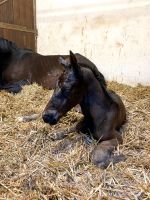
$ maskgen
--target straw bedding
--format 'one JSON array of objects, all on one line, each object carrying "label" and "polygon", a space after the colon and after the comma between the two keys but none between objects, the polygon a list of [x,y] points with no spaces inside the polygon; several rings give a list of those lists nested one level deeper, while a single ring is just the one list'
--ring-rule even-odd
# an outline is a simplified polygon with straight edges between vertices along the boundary
[{"label": "straw bedding", "polygon": [[54,126],[50,126],[44,123],[40,117],[37,121],[27,122],[18,122],[17,118],[21,116],[28,115],[35,113],[41,113],[49,98],[52,91],[45,90],[35,84],[31,86],[24,86],[22,92],[16,95],[9,94],[3,91],[0,92],[0,199],[34,200],[38,199],[43,200],[67,199],[78,200],[98,199],[103,200],[115,199],[138,200],[150,199],[150,141],[149,137],[150,131],[150,87],[139,86],[134,88],[112,82],[107,85],[119,94],[120,94],[125,104],[127,111],[127,122],[123,127],[121,131],[124,136],[124,144],[120,146],[116,152],[117,154],[121,153],[125,155],[126,160],[115,165],[110,164],[106,170],[99,169],[90,162],[89,156],[96,143],[83,134],[73,133],[64,139],[57,141],[53,141],[50,136],[52,132],[58,129],[68,127],[72,125],[80,119],[82,115],[72,110],[66,116],[62,118],[58,124]]}]

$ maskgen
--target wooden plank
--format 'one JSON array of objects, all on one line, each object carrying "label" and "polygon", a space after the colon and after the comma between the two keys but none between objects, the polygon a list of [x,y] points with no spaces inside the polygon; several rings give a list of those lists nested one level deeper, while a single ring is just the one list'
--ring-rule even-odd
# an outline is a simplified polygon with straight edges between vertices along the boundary
[{"label": "wooden plank", "polygon": [[9,0],[0,5],[0,20],[1,22],[12,23],[14,22],[13,13],[13,0]]},{"label": "wooden plank", "polygon": [[27,48],[31,49],[35,51],[36,50],[35,41],[35,37],[34,33],[21,32],[16,30],[2,29],[0,29],[0,37],[2,37],[9,40],[14,41],[19,47],[23,48]]},{"label": "wooden plank", "polygon": [[13,0],[13,4],[14,18],[14,22],[15,24],[25,26],[31,29],[35,28],[34,27],[34,15],[33,6],[34,8],[33,4],[33,0]]},{"label": "wooden plank", "polygon": [[0,28],[9,29],[14,30],[18,30],[24,32],[35,33],[33,34],[37,35],[37,30],[28,29],[27,27],[23,26],[18,26],[20,25],[6,23],[0,22]]},{"label": "wooden plank", "polygon": [[35,31],[36,29],[37,33],[35,36],[35,50],[37,53],[37,42],[38,32],[36,24],[37,24],[36,21],[36,0],[33,0],[33,19],[34,29]]},{"label": "wooden plank", "polygon": [[37,0],[8,0],[1,5],[0,6],[0,37],[3,37],[7,39],[15,42],[19,47],[26,48],[30,48],[34,50],[36,50],[36,40],[37,36],[36,21],[36,8],[35,1]]}]

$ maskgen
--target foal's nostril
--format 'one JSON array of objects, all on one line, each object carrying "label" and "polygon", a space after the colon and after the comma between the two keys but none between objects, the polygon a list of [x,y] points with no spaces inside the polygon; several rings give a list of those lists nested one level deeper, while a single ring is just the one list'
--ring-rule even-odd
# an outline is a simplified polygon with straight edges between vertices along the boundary
[{"label": "foal's nostril", "polygon": [[55,125],[57,123],[57,119],[54,117],[52,117],[49,123],[52,125]]},{"label": "foal's nostril", "polygon": [[43,114],[42,117],[45,123],[49,123],[50,119],[50,118],[48,114]]},{"label": "foal's nostril", "polygon": [[45,123],[48,123],[52,125],[56,124],[58,120],[58,114],[55,112],[51,112],[47,113],[43,113],[42,117]]}]

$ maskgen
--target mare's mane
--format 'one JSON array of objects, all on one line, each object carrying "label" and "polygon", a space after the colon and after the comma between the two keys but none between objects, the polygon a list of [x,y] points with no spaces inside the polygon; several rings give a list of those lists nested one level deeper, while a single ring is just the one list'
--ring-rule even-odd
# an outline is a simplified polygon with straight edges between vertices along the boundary
[{"label": "mare's mane", "polygon": [[4,70],[5,70],[9,63],[14,52],[17,52],[17,57],[22,56],[27,53],[32,53],[34,52],[30,49],[23,48],[19,48],[14,42],[8,40],[1,37],[0,38],[0,84],[2,81],[2,74]]},{"label": "mare's mane", "polygon": [[18,50],[22,50],[26,53],[27,52],[33,52],[33,50],[32,49],[24,48],[20,48],[15,44],[17,43],[8,40],[1,37],[0,38],[0,53],[12,53],[14,51]]},{"label": "mare's mane", "polygon": [[8,52],[12,52],[10,51],[14,50],[18,48],[16,44],[13,42],[3,38],[0,38],[0,52],[5,52],[3,53]]}]

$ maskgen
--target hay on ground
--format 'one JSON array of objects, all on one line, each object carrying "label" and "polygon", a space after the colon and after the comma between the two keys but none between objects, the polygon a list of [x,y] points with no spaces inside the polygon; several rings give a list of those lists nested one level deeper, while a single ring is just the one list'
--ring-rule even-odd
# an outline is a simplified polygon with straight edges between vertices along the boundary
[{"label": "hay on ground", "polygon": [[38,199],[42,200],[55,199],[91,200],[95,199],[108,200],[124,199],[129,200],[145,200],[150,198],[150,141],[149,137],[150,133],[150,87],[139,86],[134,88],[112,82],[107,85],[121,96],[127,109],[127,121],[122,130],[124,137],[124,144],[119,147],[117,153],[123,153],[127,158],[125,162],[121,162],[113,166],[111,163],[106,170],[99,169],[92,164],[88,158],[96,142],[88,143],[86,138],[83,134],[73,133],[63,140],[57,141],[52,141],[50,135],[55,130],[61,128],[66,128],[72,125],[80,119],[81,115],[72,110],[66,116],[62,118],[58,124],[54,126],[50,126],[44,123],[41,118],[27,123],[22,122],[18,122],[17,118],[24,115],[29,115],[35,113],[41,113],[50,97],[51,91],[45,90],[35,84],[31,86],[25,86],[21,93],[14,95],[1,91],[0,94],[0,181],[0,199],[5,199],[10,200],[14,199],[21,200],[33,200]]}]

